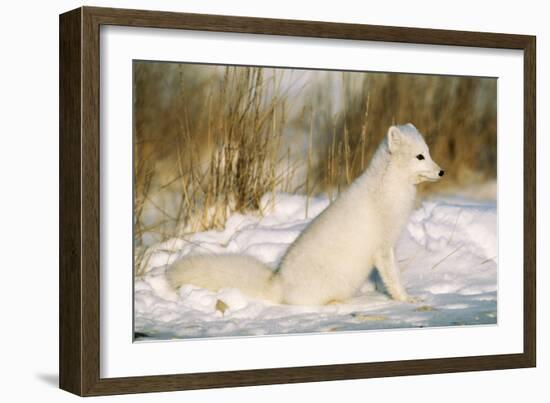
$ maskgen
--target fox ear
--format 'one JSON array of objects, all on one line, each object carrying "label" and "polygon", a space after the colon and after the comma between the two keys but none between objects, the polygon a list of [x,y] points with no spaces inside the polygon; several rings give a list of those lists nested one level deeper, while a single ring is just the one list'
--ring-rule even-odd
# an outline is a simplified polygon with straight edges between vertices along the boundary
[{"label": "fox ear", "polygon": [[390,154],[391,153],[393,153],[398,149],[402,139],[401,138],[402,136],[400,131],[398,127],[394,126],[391,126],[388,131],[387,136],[387,141]]}]

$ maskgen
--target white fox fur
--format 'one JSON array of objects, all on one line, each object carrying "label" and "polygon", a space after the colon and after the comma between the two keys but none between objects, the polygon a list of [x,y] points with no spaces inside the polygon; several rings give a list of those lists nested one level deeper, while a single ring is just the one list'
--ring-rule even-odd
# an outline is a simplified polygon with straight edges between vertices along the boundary
[{"label": "white fox fur", "polygon": [[411,123],[404,125],[390,127],[386,137],[381,143],[367,168],[335,201],[313,220],[288,249],[277,269],[273,271],[266,265],[252,257],[237,255],[192,256],[174,263],[167,271],[168,282],[176,289],[185,284],[191,284],[212,290],[223,288],[237,288],[251,297],[279,303],[302,305],[319,305],[348,299],[356,293],[375,266],[391,298],[401,301],[410,300],[402,283],[393,248],[412,210],[416,194],[415,185],[421,182],[439,180],[443,173],[440,167],[431,159],[428,148],[422,136]]}]

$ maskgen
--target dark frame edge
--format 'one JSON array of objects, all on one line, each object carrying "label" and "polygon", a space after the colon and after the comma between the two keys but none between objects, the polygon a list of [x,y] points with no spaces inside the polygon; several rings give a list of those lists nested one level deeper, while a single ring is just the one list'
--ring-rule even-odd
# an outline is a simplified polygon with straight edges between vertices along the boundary
[{"label": "dark frame edge", "polygon": [[531,36],[527,35],[425,28],[333,22],[308,20],[278,19],[255,17],[174,12],[170,11],[155,11],[140,9],[131,9],[85,6],[83,10],[93,16],[104,25],[121,25],[122,19],[125,26],[148,28],[181,29],[235,33],[243,33],[337,39],[380,41],[399,43],[433,44],[438,45],[497,48],[522,49]]},{"label": "dark frame edge", "polygon": [[201,373],[162,375],[99,379],[95,385],[85,393],[85,396],[95,396],[173,391],[283,384],[365,379],[401,376],[408,376],[512,369],[527,368],[532,366],[525,354],[507,354],[501,355],[445,358],[402,361],[330,365],[232,371]]},{"label": "dark frame edge", "polygon": [[86,213],[82,215],[82,285],[82,342],[84,347],[82,351],[83,362],[82,373],[82,396],[90,396],[100,380],[100,198],[100,123],[99,119],[100,111],[100,24],[95,19],[90,7],[81,7],[82,19],[82,99],[82,211]]},{"label": "dark frame edge", "polygon": [[529,367],[536,367],[536,36],[527,36],[523,47],[524,55],[524,186],[524,351],[524,355]]},{"label": "dark frame edge", "polygon": [[59,178],[60,182],[59,195],[60,200],[59,209],[59,303],[59,388],[82,396],[82,368],[85,364],[82,359],[82,334],[81,287],[82,283],[81,258],[81,163],[81,112],[82,108],[81,93],[82,64],[81,9],[76,9],[60,15],[59,20],[59,109]]}]

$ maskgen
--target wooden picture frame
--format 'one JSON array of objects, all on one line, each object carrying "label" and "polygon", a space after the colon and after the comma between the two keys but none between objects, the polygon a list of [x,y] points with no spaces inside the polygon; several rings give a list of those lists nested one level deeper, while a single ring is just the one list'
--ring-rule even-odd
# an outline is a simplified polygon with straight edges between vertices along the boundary
[{"label": "wooden picture frame", "polygon": [[[79,395],[86,396],[256,385],[320,381],[532,367],[536,365],[536,150],[535,146],[536,78],[536,48],[534,36],[365,25],[242,17],[86,7],[82,7],[60,15],[60,345],[60,388]],[[314,366],[115,378],[100,378],[100,279],[99,272],[100,224],[99,119],[100,29],[102,25],[141,27],[325,38],[522,50],[524,63],[524,151],[524,161],[523,328],[523,353],[498,355]]]}]

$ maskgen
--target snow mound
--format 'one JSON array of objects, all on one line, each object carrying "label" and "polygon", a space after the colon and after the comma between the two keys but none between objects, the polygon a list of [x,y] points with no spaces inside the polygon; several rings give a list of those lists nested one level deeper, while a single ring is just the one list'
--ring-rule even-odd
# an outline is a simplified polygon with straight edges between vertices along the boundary
[{"label": "snow mound", "polygon": [[459,248],[464,248],[480,257],[488,259],[495,259],[497,252],[497,228],[496,205],[487,203],[481,204],[468,202],[460,199],[448,199],[437,201],[429,201],[424,203],[421,208],[414,212],[411,217],[407,229],[416,242],[431,251],[438,251],[450,245]]},{"label": "snow mound", "polygon": [[149,247],[145,255],[145,274],[135,281],[135,331],[139,335],[138,340],[163,340],[177,338],[235,336],[421,327],[493,324],[497,322],[497,210],[495,201],[479,201],[454,197],[436,198],[426,201],[413,213],[407,226],[396,246],[396,253],[408,292],[420,301],[414,304],[393,301],[386,294],[376,272],[367,279],[359,294],[344,304],[321,306],[294,306],[278,305],[251,299],[235,289],[224,289],[214,292],[189,285],[173,291],[166,281],[165,270],[175,261],[193,254],[218,253],[239,253],[253,256],[275,268],[289,246],[314,217],[329,205],[327,197],[309,198],[309,202],[303,196],[278,193],[261,199],[264,216],[235,214],[230,217],[224,230],[195,233],[183,239],[172,239]]}]

